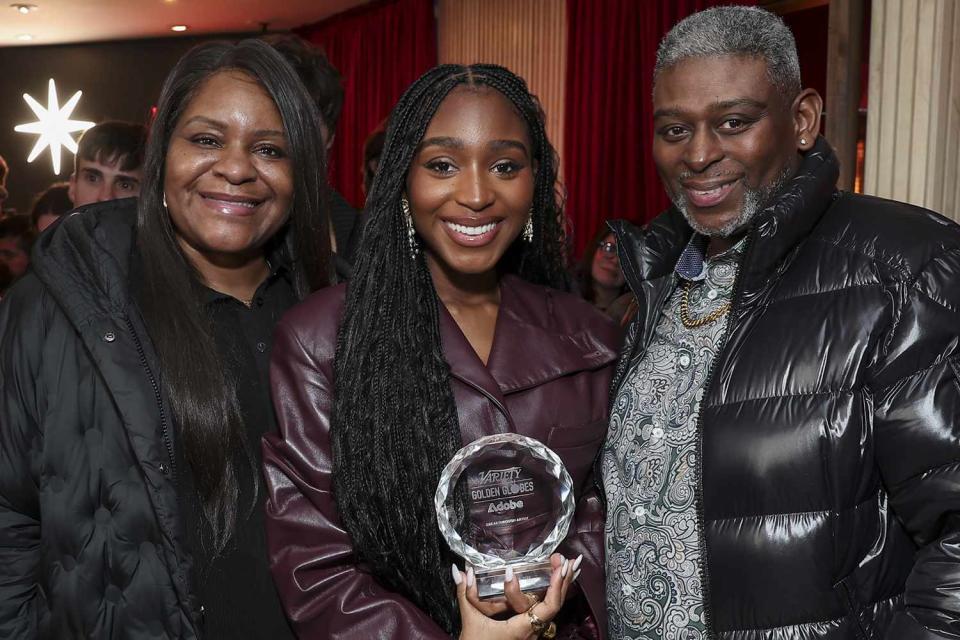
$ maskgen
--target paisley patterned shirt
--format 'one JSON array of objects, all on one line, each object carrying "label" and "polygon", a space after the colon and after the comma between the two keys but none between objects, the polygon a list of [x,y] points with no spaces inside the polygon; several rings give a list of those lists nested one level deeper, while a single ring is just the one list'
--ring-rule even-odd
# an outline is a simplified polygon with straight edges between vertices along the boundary
[{"label": "paisley patterned shirt", "polygon": [[[699,640],[706,637],[701,572],[701,551],[695,495],[698,480],[697,425],[699,409],[710,368],[721,343],[727,322],[725,316],[696,328],[686,328],[680,319],[684,288],[677,285],[667,301],[648,349],[629,371],[615,400],[602,459],[603,482],[608,503],[605,530],[608,612],[611,638],[635,640]],[[676,266],[677,283],[690,282],[688,318],[700,319],[731,301],[737,268],[744,241],[720,255],[705,260],[706,237],[694,235]]]}]

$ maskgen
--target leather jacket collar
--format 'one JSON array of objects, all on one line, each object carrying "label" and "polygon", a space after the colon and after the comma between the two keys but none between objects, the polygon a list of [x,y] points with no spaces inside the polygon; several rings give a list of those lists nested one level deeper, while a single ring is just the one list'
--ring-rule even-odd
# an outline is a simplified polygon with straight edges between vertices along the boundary
[{"label": "leather jacket collar", "polygon": [[[506,274],[501,281],[501,300],[491,352],[485,367],[447,309],[439,303],[441,338],[445,356],[451,368],[451,375],[487,395],[501,406],[505,406],[505,395],[531,388],[573,372],[600,368],[615,360],[618,354],[590,331],[566,331],[564,319],[559,317],[554,307],[553,293],[550,289],[533,285],[516,276]],[[535,353],[537,357],[521,357],[525,353]]]}]

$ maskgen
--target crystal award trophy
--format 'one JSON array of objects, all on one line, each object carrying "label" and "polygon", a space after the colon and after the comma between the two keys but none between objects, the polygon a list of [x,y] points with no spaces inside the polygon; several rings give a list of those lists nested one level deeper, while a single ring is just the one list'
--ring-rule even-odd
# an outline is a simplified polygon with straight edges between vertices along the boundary
[{"label": "crystal award trophy", "polygon": [[574,500],[571,477],[557,455],[538,440],[512,433],[504,433],[481,438],[460,449],[443,470],[435,496],[435,505],[439,527],[450,548],[474,569],[479,596],[485,598],[503,594],[506,567],[511,566],[522,591],[541,591],[548,587],[552,570],[549,557],[566,535],[574,512]]}]

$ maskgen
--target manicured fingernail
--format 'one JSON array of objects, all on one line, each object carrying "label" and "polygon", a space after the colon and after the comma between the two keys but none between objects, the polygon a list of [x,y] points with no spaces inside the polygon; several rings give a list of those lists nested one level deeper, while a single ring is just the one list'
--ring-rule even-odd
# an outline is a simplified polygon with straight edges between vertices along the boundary
[{"label": "manicured fingernail", "polygon": [[466,584],[468,588],[473,586],[475,577],[474,571],[472,567],[468,569],[466,577]]},{"label": "manicured fingernail", "polygon": [[578,578],[581,572],[578,568],[574,574],[572,580],[572,581],[576,581]]},{"label": "manicured fingernail", "polygon": [[573,571],[577,571],[579,568],[583,558],[582,554],[578,556],[578,557],[575,561],[572,567]]},{"label": "manicured fingernail", "polygon": [[567,573],[569,565],[569,560],[564,559],[561,570],[561,578],[565,577]]},{"label": "manicured fingernail", "polygon": [[451,567],[453,579],[456,585],[460,585],[462,581],[462,577],[460,572],[454,563]]},{"label": "manicured fingernail", "polygon": [[514,572],[512,567],[508,565],[505,571],[505,582],[509,583],[513,581],[514,577]]}]

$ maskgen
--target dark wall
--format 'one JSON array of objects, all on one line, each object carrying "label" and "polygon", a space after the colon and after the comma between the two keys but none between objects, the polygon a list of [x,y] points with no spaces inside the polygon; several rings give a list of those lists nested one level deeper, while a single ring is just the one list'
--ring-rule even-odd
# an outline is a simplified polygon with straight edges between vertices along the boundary
[{"label": "dark wall", "polygon": [[801,68],[801,78],[803,86],[816,89],[822,96],[826,97],[827,60],[829,5],[792,12],[781,16],[794,34]]},{"label": "dark wall", "polygon": [[[33,196],[55,181],[68,179],[73,167],[73,154],[65,150],[61,152],[61,172],[59,177],[53,173],[47,149],[29,165],[26,159],[36,140],[36,135],[14,132],[15,125],[36,120],[35,116],[21,96],[26,92],[46,107],[48,78],[56,80],[59,101],[61,105],[79,89],[84,92],[71,118],[96,122],[115,119],[146,123],[151,108],[155,104],[166,75],[182,54],[194,45],[211,37],[178,37],[171,38],[68,45],[8,47],[0,48],[0,152],[11,168],[7,184],[10,196],[4,207],[13,207],[19,212],[28,212]],[[231,34],[223,37],[236,40],[243,35]]]}]

